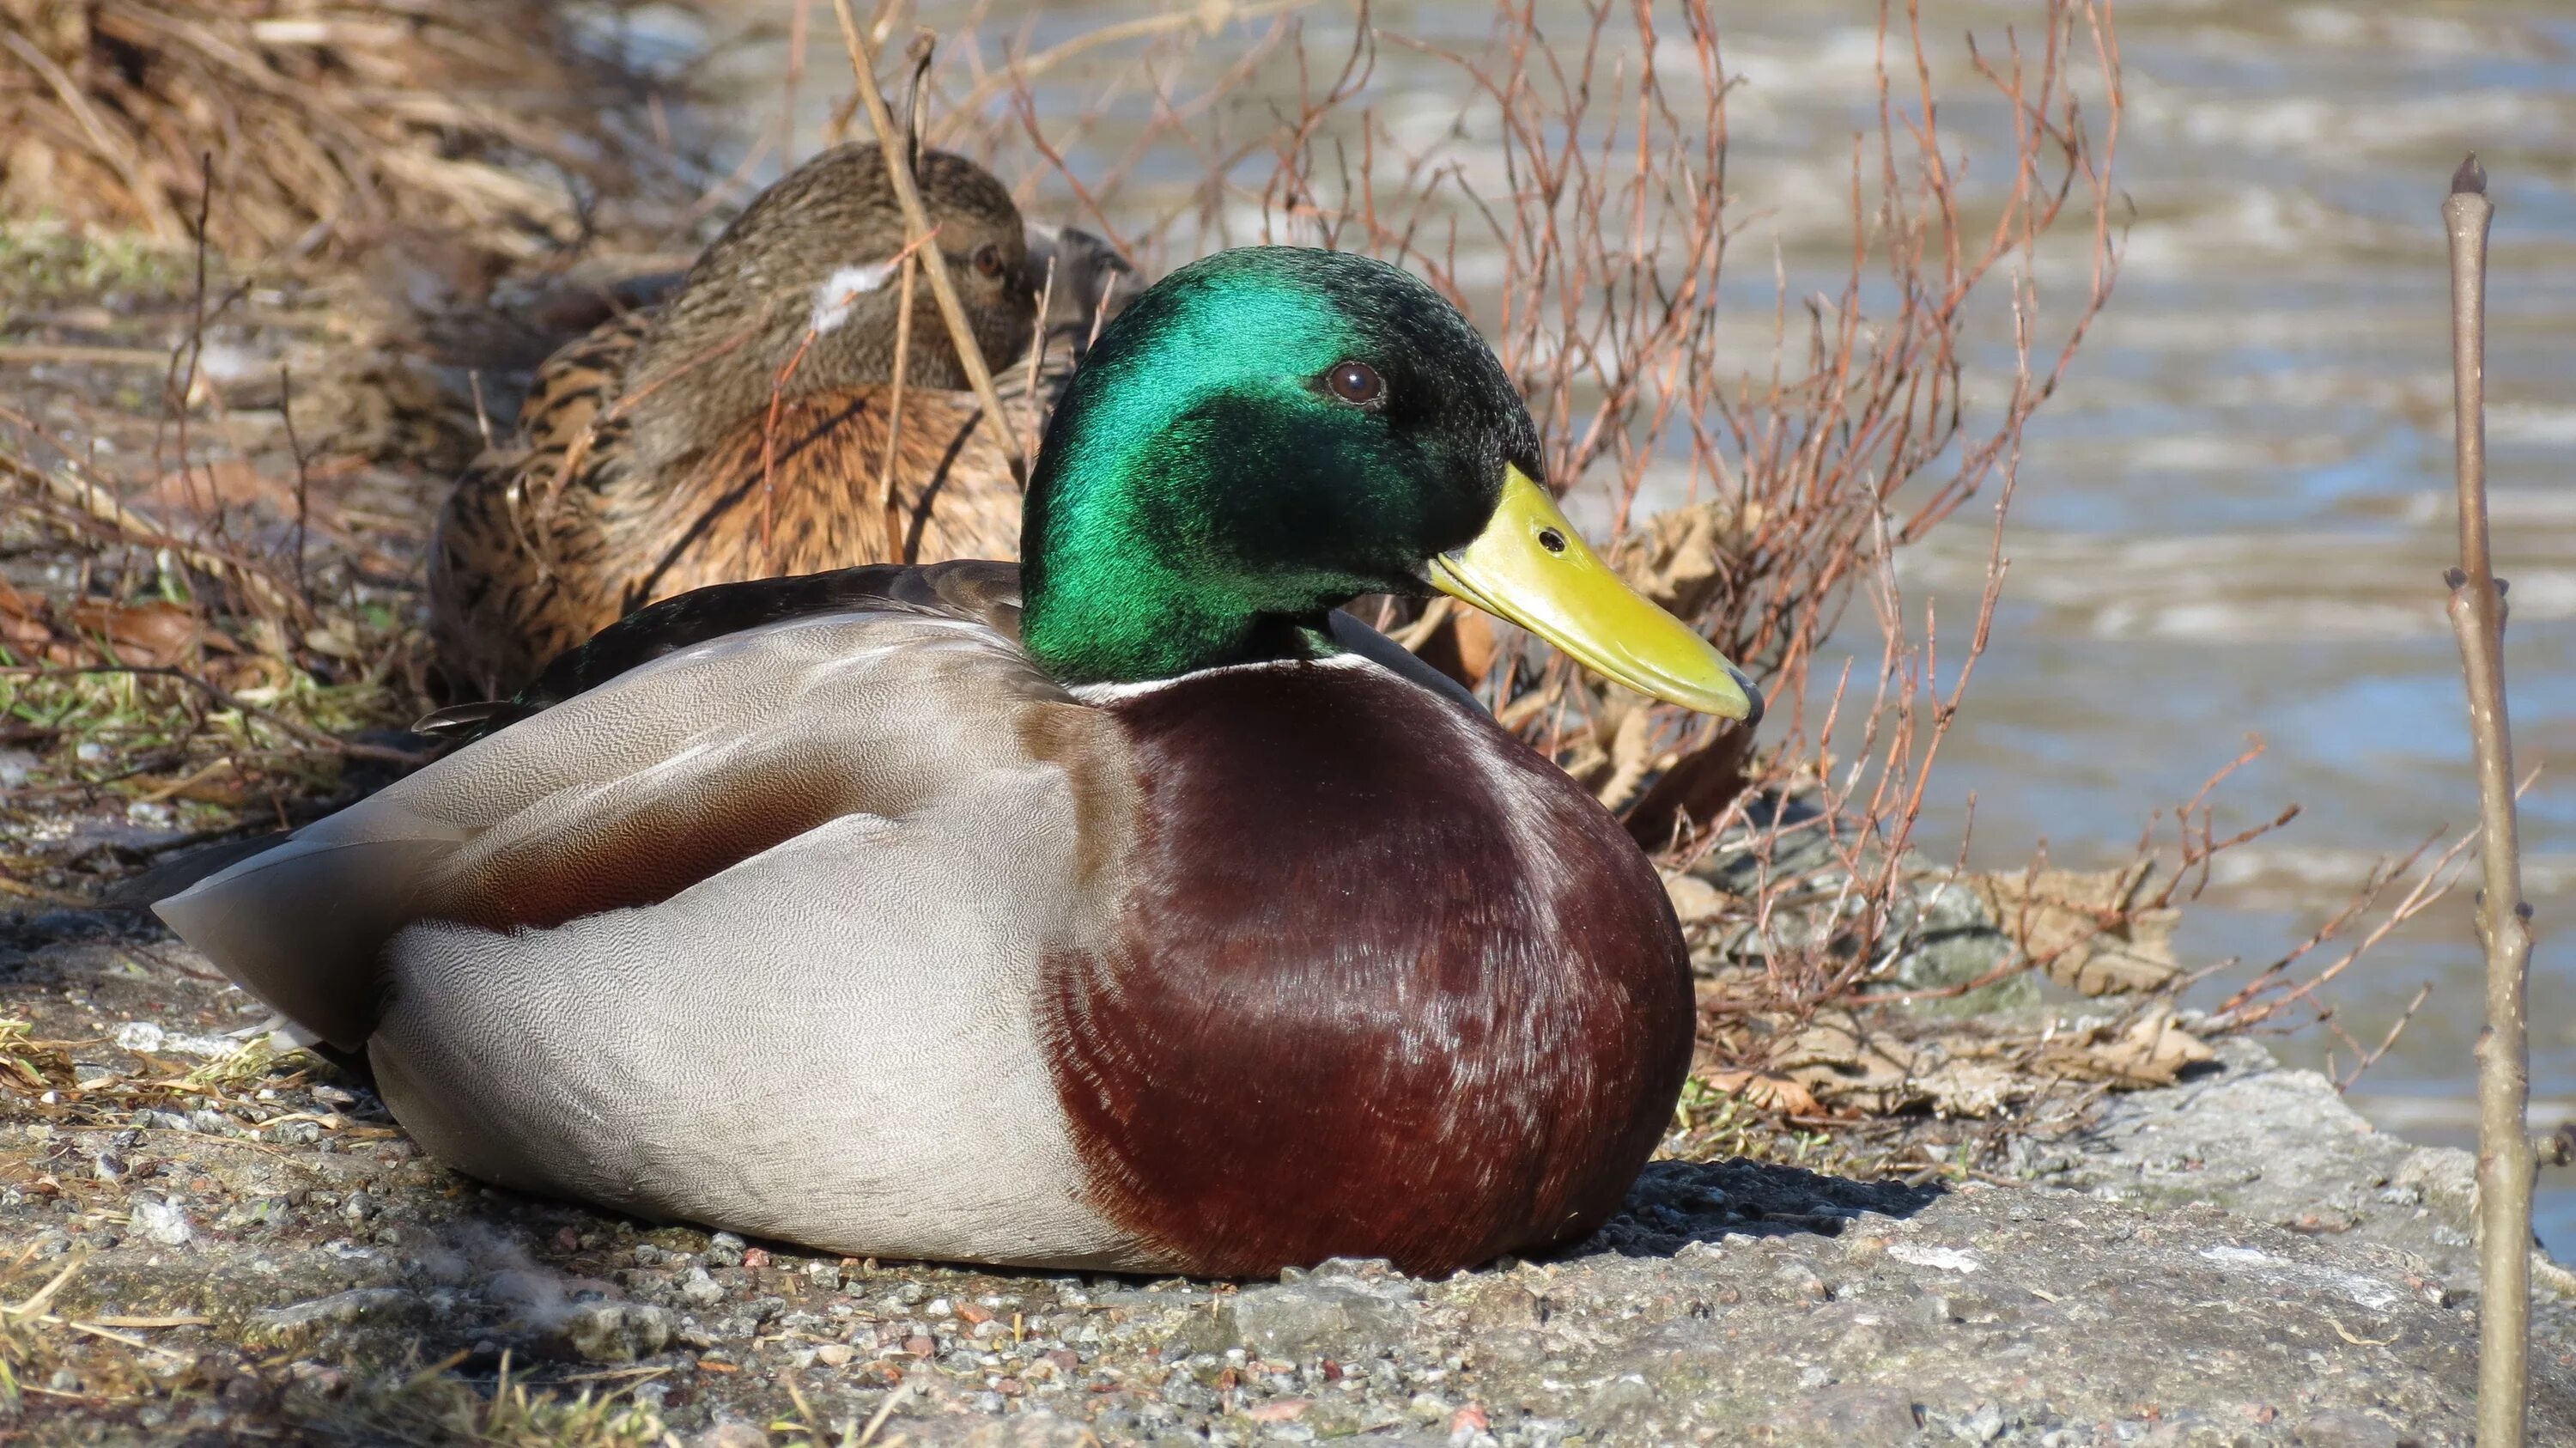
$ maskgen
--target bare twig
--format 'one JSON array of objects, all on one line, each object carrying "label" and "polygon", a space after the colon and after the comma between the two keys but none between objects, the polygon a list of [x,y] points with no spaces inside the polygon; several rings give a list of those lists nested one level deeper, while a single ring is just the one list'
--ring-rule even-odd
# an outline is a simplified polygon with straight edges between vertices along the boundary
[{"label": "bare twig", "polygon": [[[888,109],[873,72],[871,59],[847,0],[834,0],[834,7],[862,102],[888,164],[888,175],[915,243],[932,230],[908,164],[904,164],[905,142]],[[982,407],[985,421],[995,430],[1003,453],[1016,470],[1020,451],[986,363],[950,277],[944,255],[934,246],[920,248],[920,259],[968,380]]]},{"label": "bare twig", "polygon": [[1306,8],[1314,0],[1265,0],[1248,4],[1233,0],[1216,0],[1216,3],[1108,24],[1085,32],[1042,52],[1014,57],[1007,68],[983,79],[953,111],[940,139],[966,121],[988,100],[1016,85],[1020,85],[1091,49],[1173,30],[1194,28],[1209,33],[1232,21],[1253,19]]},{"label": "bare twig", "polygon": [[2484,296],[2487,234],[2493,213],[2484,173],[2473,154],[2458,168],[2442,210],[2449,234],[2452,269],[2456,468],[2462,565],[2448,572],[2450,616],[2462,655],[2480,800],[2482,874],[2476,918],[2487,956],[2487,1022],[2478,1040],[2480,1139],[2477,1171],[2481,1236],[2481,1336],[2478,1441],[2482,1448],[2516,1448],[2524,1441],[2528,1400],[2531,1221],[2535,1160],[2527,1123],[2529,1088],[2526,993],[2531,911],[2521,892],[2510,734],[2503,669],[2504,583],[2494,576],[2489,548],[2483,425]]},{"label": "bare twig", "polygon": [[[822,330],[820,322],[809,325],[789,358],[774,375],[763,429],[760,489],[764,500],[759,544],[765,554],[771,549],[778,428],[788,396],[787,388]],[[902,375],[903,359],[909,340],[910,293],[908,287],[914,263],[922,252],[935,254],[935,230],[915,234],[891,262],[897,267],[908,288],[899,299],[897,353],[894,376],[899,387]],[[838,296],[835,305],[846,306],[859,289],[855,284]]]},{"label": "bare twig", "polygon": [[915,258],[905,257],[900,270],[894,357],[888,391],[886,437],[875,487],[889,540],[905,537],[897,501],[896,464],[900,441],[901,421],[914,312]]},{"label": "bare twig", "polygon": [[234,554],[187,540],[123,504],[94,480],[77,481],[0,454],[0,472],[15,477],[63,507],[117,531],[125,540],[146,548],[166,549],[189,565],[238,585],[254,601],[300,619],[310,619],[309,601],[291,595],[254,564]]}]

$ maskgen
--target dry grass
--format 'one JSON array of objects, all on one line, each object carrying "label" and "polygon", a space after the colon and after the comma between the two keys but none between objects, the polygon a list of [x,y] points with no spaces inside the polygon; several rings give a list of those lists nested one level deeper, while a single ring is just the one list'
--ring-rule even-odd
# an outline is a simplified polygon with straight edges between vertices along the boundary
[{"label": "dry grass", "polygon": [[208,219],[211,241],[238,263],[286,256],[347,255],[398,227],[473,234],[501,252],[522,257],[578,237],[597,198],[629,196],[672,173],[631,119],[657,103],[632,76],[588,54],[559,8],[490,0],[346,4],[299,0],[9,0],[0,7],[0,133],[12,137],[0,167],[0,211],[140,232],[167,247],[186,247],[209,188],[227,199]]}]

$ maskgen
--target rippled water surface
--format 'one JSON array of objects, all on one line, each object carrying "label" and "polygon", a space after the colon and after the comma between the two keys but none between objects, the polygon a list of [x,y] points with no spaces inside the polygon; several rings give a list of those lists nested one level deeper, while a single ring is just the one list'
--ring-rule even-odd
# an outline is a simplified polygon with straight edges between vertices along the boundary
[{"label": "rippled water surface", "polygon": [[[2015,866],[2043,836],[2061,863],[2123,860],[2149,812],[2182,798],[2259,733],[2270,752],[2228,786],[2224,816],[2242,825],[2296,800],[2306,811],[2290,829],[2232,855],[2184,938],[2194,959],[2273,957],[2324,919],[2374,858],[2474,816],[2458,671],[2437,576],[2453,558],[2445,244],[2435,208],[2463,151],[2482,153],[2498,207],[2489,366],[2497,547],[2515,605],[2508,657],[2522,764],[2551,764],[2523,805],[2528,890],[2541,920],[2534,988],[2535,1119],[2545,1127],[2576,1111],[2576,962],[2564,945],[2576,872],[2576,782],[2554,763],[2576,753],[2576,340],[2576,8],[2533,0],[2312,4],[2124,0],[2117,8],[2127,104],[2117,164],[2132,219],[2118,292],[2060,395],[2033,425],[2007,540],[2011,579],[1992,645],[1944,758],[1931,843],[1953,848],[1974,792],[1973,861]],[[1727,67],[1738,76],[1733,169],[1749,210],[1739,306],[1768,315],[1775,244],[1794,293],[1832,287],[1849,232],[1839,205],[1852,139],[1873,101],[1874,4],[1724,6]],[[2377,1121],[2422,1139],[2467,1143],[2473,1132],[2470,1047],[2481,1008],[2479,964],[2458,906],[2438,911],[2384,945],[2340,983],[2347,1028],[2374,1041],[2426,981],[2433,996],[2354,1098]],[[1984,578],[1987,518],[1972,508],[1906,558],[1908,586],[1963,619]],[[773,34],[729,53],[745,138],[776,117],[790,0],[762,0]],[[1923,0],[1926,34],[1998,42],[2007,23],[2033,33],[2036,4]],[[806,150],[845,91],[827,5],[816,5],[812,77],[797,106]],[[1418,34],[1481,35],[1485,7],[1461,3],[1379,7],[1382,23]],[[1139,12],[1107,5],[1042,10],[1028,32],[1040,48]],[[2561,1248],[2576,1244],[2576,1190],[2545,1193],[2542,1229]],[[1377,83],[1400,102],[1415,73],[1390,49]],[[2323,1065],[2328,1043],[2313,1031],[2285,1043],[2291,1055]],[[1860,624],[1840,643],[1874,659],[1874,625]],[[1306,12],[1317,35],[1349,21],[1320,3]],[[925,20],[953,32],[964,7],[932,4]],[[2042,276],[2044,299],[2063,303],[2073,277]]]}]

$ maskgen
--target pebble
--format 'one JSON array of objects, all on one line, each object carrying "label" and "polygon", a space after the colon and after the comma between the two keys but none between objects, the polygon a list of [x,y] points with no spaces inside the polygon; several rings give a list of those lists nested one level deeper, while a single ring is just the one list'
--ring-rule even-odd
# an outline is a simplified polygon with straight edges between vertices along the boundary
[{"label": "pebble", "polygon": [[191,1241],[195,1233],[182,1208],[163,1199],[146,1195],[135,1198],[129,1210],[133,1225],[153,1241],[165,1246],[179,1246]]},{"label": "pebble", "polygon": [[725,1295],[723,1287],[715,1282],[704,1267],[692,1267],[678,1285],[677,1292],[682,1301],[693,1307],[704,1309],[721,1302]]},{"label": "pebble", "polygon": [[606,1364],[630,1363],[662,1351],[675,1335],[675,1316],[664,1308],[629,1302],[590,1302],[575,1307],[560,1323],[556,1333],[577,1355],[590,1362]]}]

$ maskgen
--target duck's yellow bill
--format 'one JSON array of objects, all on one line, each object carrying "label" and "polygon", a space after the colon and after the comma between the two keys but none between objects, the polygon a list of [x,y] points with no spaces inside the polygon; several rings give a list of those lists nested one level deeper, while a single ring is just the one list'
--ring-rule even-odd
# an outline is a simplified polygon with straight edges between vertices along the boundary
[{"label": "duck's yellow bill", "polygon": [[1604,677],[1669,703],[1753,724],[1761,717],[1762,697],[1739,671],[1686,624],[1642,597],[1592,551],[1572,528],[1548,492],[1516,468],[1507,466],[1502,502],[1484,532],[1465,547],[1430,559],[1430,580],[1442,591],[1536,633]]}]

